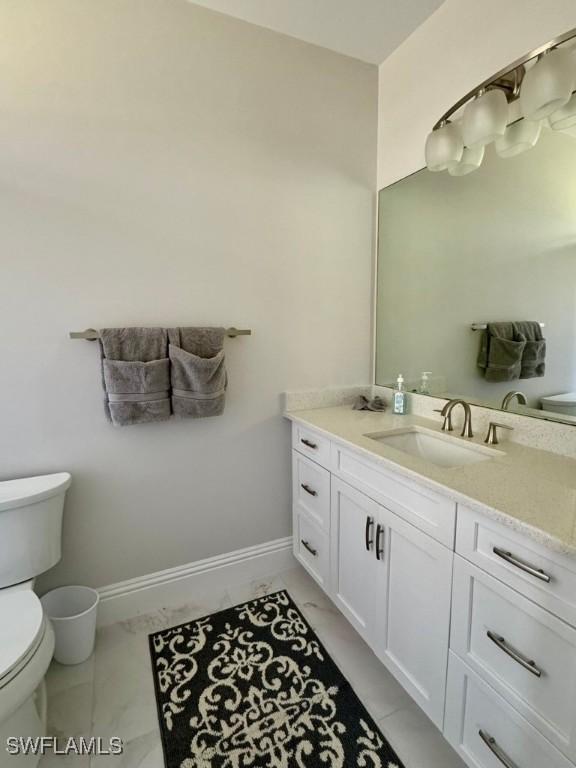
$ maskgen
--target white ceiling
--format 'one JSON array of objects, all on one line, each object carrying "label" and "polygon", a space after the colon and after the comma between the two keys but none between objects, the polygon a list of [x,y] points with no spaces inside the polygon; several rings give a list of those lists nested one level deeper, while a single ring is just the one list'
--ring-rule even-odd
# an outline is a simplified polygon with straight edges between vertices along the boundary
[{"label": "white ceiling", "polygon": [[206,7],[272,30],[378,65],[442,4],[445,0],[192,0],[195,4]]}]

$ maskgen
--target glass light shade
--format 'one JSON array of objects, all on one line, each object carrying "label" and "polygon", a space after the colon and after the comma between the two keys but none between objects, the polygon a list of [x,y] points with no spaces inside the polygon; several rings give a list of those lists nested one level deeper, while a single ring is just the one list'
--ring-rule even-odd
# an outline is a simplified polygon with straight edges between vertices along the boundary
[{"label": "glass light shade", "polygon": [[499,89],[487,91],[468,103],[464,111],[462,123],[462,135],[465,146],[470,147],[487,145],[504,134],[507,126],[509,109],[505,93]]},{"label": "glass light shade", "polygon": [[564,106],[570,98],[576,81],[576,71],[572,54],[566,50],[556,49],[545,55],[531,68],[527,71],[521,86],[520,99],[523,115],[531,120],[539,120],[552,114]]},{"label": "glass light shade", "polygon": [[534,147],[540,137],[541,127],[541,122],[537,122],[526,119],[521,119],[508,127],[503,137],[499,138],[495,143],[495,148],[496,152],[500,157],[505,158],[513,157],[522,153]]},{"label": "glass light shade", "polygon": [[429,134],[426,141],[425,150],[426,165],[430,171],[442,171],[447,169],[450,165],[459,161],[462,156],[463,148],[463,143],[458,126],[453,123],[447,123],[447,124]]},{"label": "glass light shade", "polygon": [[573,94],[567,103],[557,111],[552,113],[549,118],[550,126],[555,130],[562,130],[576,126],[576,94]]},{"label": "glass light shade", "polygon": [[448,171],[451,176],[461,176],[466,175],[478,169],[482,163],[486,147],[479,145],[473,147],[465,148],[460,161],[449,166]]}]

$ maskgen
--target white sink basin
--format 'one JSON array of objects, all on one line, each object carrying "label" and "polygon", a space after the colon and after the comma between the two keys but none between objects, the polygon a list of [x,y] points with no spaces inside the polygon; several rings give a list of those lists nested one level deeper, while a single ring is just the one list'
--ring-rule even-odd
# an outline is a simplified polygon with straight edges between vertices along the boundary
[{"label": "white sink basin", "polygon": [[404,453],[418,457],[438,466],[449,468],[453,468],[493,459],[503,455],[504,452],[471,443],[466,443],[461,439],[421,427],[413,426],[408,428],[368,434],[364,436]]}]

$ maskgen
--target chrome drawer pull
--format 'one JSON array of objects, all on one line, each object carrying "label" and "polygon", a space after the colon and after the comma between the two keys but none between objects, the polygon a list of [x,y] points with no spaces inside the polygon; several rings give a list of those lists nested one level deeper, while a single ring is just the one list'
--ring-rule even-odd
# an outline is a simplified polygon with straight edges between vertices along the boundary
[{"label": "chrome drawer pull", "polygon": [[494,738],[481,729],[479,731],[479,735],[483,741],[495,756],[502,764],[506,768],[518,768],[518,767],[499,746]]},{"label": "chrome drawer pull", "polygon": [[515,556],[511,552],[503,550],[497,547],[493,547],[493,553],[525,572],[549,584],[552,578],[543,570],[535,567]]},{"label": "chrome drawer pull", "polygon": [[367,516],[366,520],[365,531],[365,542],[366,550],[369,552],[374,542],[371,534],[372,534],[374,523],[374,517]]},{"label": "chrome drawer pull", "polygon": [[384,532],[384,529],[382,525],[378,524],[376,530],[376,556],[377,560],[383,559],[383,553],[384,555],[383,547],[381,542],[381,538]]},{"label": "chrome drawer pull", "polygon": [[309,494],[314,497],[318,495],[316,491],[311,488],[306,484],[301,484],[301,488],[307,492]]},{"label": "chrome drawer pull", "polygon": [[317,550],[311,547],[309,543],[305,540],[301,540],[301,544],[305,547],[305,549],[315,557],[317,556]]},{"label": "chrome drawer pull", "polygon": [[518,651],[509,645],[503,637],[496,634],[488,629],[487,634],[488,638],[494,643],[503,651],[523,667],[534,675],[539,678],[542,676],[542,672],[533,660],[528,659]]},{"label": "chrome drawer pull", "polygon": [[318,448],[317,444],[314,443],[306,439],[302,438],[301,443],[310,448],[314,450]]}]

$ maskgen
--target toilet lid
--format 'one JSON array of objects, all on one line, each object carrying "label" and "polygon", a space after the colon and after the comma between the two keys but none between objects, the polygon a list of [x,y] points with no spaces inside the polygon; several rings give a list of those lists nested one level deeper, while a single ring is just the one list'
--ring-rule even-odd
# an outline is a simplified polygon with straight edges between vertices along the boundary
[{"label": "toilet lid", "polygon": [[544,404],[556,405],[569,406],[576,406],[576,391],[567,393],[544,397],[541,398],[541,402]]},{"label": "toilet lid", "polygon": [[40,600],[34,592],[26,590],[0,595],[0,688],[7,677],[11,675],[19,665],[23,664],[36,649],[42,639],[45,629],[44,613]]}]

